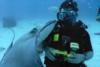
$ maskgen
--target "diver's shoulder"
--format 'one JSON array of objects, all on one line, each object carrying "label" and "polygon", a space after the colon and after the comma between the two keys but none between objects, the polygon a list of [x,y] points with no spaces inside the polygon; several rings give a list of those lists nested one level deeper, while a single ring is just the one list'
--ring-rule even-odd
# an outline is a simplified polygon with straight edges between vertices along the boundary
[{"label": "diver's shoulder", "polygon": [[83,21],[79,20],[77,22],[76,20],[76,25],[81,28],[85,29],[89,28],[88,27]]}]

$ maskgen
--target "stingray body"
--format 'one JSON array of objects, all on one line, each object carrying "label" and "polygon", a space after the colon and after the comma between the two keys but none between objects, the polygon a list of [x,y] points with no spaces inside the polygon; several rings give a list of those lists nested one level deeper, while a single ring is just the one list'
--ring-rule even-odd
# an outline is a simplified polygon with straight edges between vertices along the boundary
[{"label": "stingray body", "polygon": [[1,66],[0,67],[43,67],[43,65],[40,58],[39,54],[42,50],[42,47],[41,42],[47,37],[54,27],[56,23],[55,19],[54,21],[51,21],[46,24],[41,30],[37,31],[35,27],[31,32],[30,32],[24,35],[16,41],[14,45],[9,49],[3,58],[0,64]]},{"label": "stingray body", "polygon": [[10,48],[9,49],[6,53],[2,60],[0,64],[0,67],[43,67],[41,60],[38,53],[35,48],[36,48],[35,43],[35,38],[36,40],[35,34],[36,36],[36,31],[31,31],[33,32],[30,32],[26,34],[17,40],[14,45]]},{"label": "stingray body", "polygon": [[4,17],[3,20],[3,27],[6,28],[11,28],[16,26],[16,21],[14,17]]}]

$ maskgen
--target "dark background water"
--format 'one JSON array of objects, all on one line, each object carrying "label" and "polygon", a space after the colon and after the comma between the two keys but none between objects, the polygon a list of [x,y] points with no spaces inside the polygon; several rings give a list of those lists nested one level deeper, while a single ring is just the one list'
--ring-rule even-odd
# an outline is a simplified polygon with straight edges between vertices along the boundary
[{"label": "dark background water", "polygon": [[[56,12],[51,11],[55,9],[51,7],[59,7],[60,5],[64,0],[0,0],[0,19],[2,19],[4,17],[8,16],[12,16],[16,18],[16,19],[20,19],[35,18],[52,18],[56,17]],[[98,0],[76,0],[78,4],[79,10],[79,17],[83,18],[86,19],[84,18],[91,19],[95,19],[95,18],[97,14],[97,10],[99,6],[100,2],[99,4],[100,1]]]}]

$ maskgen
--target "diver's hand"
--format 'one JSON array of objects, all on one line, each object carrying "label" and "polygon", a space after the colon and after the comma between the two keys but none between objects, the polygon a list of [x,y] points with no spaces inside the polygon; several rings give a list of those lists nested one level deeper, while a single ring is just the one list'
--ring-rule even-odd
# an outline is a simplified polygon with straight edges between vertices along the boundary
[{"label": "diver's hand", "polygon": [[71,55],[67,53],[69,52],[65,51],[55,50],[54,53],[55,56],[62,56],[64,59],[64,61],[67,61],[68,57],[69,56]]},{"label": "diver's hand", "polygon": [[78,64],[79,63],[83,62],[85,59],[85,55],[84,54],[80,54],[73,52],[71,52],[67,58],[67,62],[72,63]]}]

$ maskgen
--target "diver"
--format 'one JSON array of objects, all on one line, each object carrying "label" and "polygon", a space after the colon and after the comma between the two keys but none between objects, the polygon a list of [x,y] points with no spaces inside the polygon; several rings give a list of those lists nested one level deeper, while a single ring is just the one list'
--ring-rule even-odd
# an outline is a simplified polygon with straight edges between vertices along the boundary
[{"label": "diver", "polygon": [[[87,26],[81,21],[77,21],[77,7],[75,6],[73,10],[73,7],[69,7],[65,9],[65,7],[60,7],[60,9],[58,13],[57,14],[57,18],[58,20],[51,21],[45,26],[41,29],[37,37],[36,44],[37,42],[37,44],[40,48],[36,49],[39,51],[44,50],[45,52],[45,59],[44,63],[46,66],[47,67],[85,67],[87,66],[83,63],[87,60],[91,59],[93,55],[93,51],[90,39],[90,37],[87,31],[86,30]],[[73,5],[72,3],[71,5]]]},{"label": "diver", "polygon": [[96,19],[98,21],[100,21],[100,6],[98,9],[98,13]]},{"label": "diver", "polygon": [[77,11],[76,11],[71,7],[69,8],[65,8],[67,9],[61,8],[61,9],[57,14],[57,18],[59,19],[52,21],[48,22],[42,29],[36,30],[36,28],[32,30],[32,31],[27,34],[23,36],[14,43],[14,45],[7,53],[4,57],[1,63],[0,62],[0,67],[35,67],[43,67],[43,66],[40,59],[38,52],[46,51],[45,52],[45,61],[46,67],[86,67],[84,63],[84,61],[91,59],[93,55],[93,51],[92,46],[90,41],[90,37],[87,31],[86,32],[86,27],[82,21],[76,21],[78,14],[77,16]]}]

